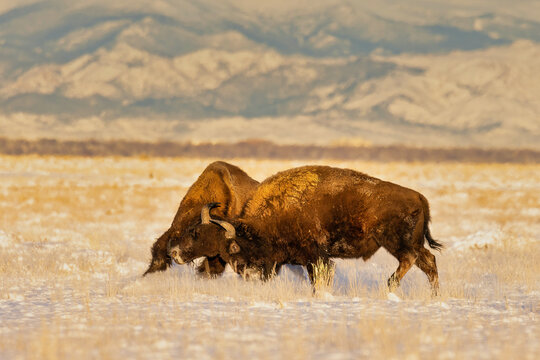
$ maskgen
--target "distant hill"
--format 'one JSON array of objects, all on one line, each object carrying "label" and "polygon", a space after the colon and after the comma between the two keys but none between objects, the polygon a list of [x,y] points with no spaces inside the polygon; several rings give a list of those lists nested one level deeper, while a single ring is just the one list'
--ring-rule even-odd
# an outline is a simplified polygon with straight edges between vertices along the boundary
[{"label": "distant hill", "polygon": [[393,1],[382,1],[374,5],[354,5],[340,1],[278,1],[256,6],[252,1],[159,1],[90,1],[86,2],[44,1],[0,2],[0,134],[8,137],[78,139],[82,138],[193,141],[237,141],[255,137],[281,143],[350,144],[403,144],[419,146],[539,148],[540,131],[540,60],[540,9],[533,0],[514,3],[505,1],[439,2],[410,1],[406,10]]},{"label": "distant hill", "polygon": [[79,156],[90,157],[94,156],[153,157],[219,158],[224,159],[250,158],[255,159],[271,159],[320,160],[325,159],[391,162],[389,161],[412,162],[451,162],[540,164],[540,151],[529,149],[514,149],[500,148],[484,149],[471,147],[465,148],[433,148],[410,147],[401,145],[383,146],[335,145],[330,146],[308,145],[280,145],[268,141],[252,139],[234,143],[180,143],[168,141],[152,142],[145,142],[122,140],[105,141],[91,140],[67,140],[45,139],[34,140],[10,139],[0,137],[0,154],[12,155]]}]

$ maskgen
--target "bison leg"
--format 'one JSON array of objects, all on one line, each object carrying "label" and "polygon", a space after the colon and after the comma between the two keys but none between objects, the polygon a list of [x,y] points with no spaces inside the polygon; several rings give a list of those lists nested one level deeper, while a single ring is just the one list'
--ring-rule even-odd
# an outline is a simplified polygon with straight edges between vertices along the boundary
[{"label": "bison leg", "polygon": [[401,280],[408,271],[415,263],[417,256],[414,252],[405,252],[397,256],[399,263],[397,270],[392,274],[388,280],[389,291],[392,292],[399,286]]},{"label": "bison leg", "polygon": [[218,256],[213,257],[209,257],[205,258],[201,265],[197,266],[197,271],[199,275],[209,277],[216,277],[221,275],[224,271],[227,263],[222,259]]},{"label": "bison leg", "polygon": [[306,267],[308,274],[309,279],[312,285],[314,284],[314,264],[310,263],[306,265]]},{"label": "bison leg", "polygon": [[151,251],[152,258],[149,267],[143,275],[144,276],[150,273],[158,271],[165,271],[171,264],[171,258],[168,256],[167,249],[170,229],[159,238],[156,241],[153,245]]},{"label": "bison leg", "polygon": [[333,281],[335,270],[335,264],[333,260],[327,259],[321,259],[316,263],[308,263],[306,267],[310,281],[314,289],[318,287],[330,287]]},{"label": "bison leg", "polygon": [[439,296],[439,286],[438,273],[435,256],[428,251],[427,249],[422,247],[423,248],[419,251],[419,255],[416,261],[416,265],[426,274],[428,278],[432,288],[432,292],[433,296]]},{"label": "bison leg", "polygon": [[263,268],[263,271],[261,277],[262,280],[265,281],[269,280],[276,276],[279,272],[281,268],[282,264],[279,264],[274,262],[273,264],[269,263],[266,263]]}]

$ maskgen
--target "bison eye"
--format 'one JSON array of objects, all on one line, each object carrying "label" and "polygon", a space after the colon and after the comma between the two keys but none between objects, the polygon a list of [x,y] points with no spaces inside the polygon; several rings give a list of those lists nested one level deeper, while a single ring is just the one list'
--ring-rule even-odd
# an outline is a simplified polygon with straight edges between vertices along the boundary
[{"label": "bison eye", "polygon": [[240,252],[240,247],[237,243],[233,241],[230,245],[229,247],[229,251],[231,254],[235,254],[239,252]]}]

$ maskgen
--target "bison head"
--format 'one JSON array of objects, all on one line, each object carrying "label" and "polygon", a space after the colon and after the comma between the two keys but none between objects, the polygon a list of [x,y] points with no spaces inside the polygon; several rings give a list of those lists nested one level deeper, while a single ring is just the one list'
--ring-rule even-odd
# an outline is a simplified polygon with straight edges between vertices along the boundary
[{"label": "bison head", "polygon": [[275,263],[267,260],[272,251],[258,236],[254,235],[249,226],[240,221],[233,221],[234,225],[227,221],[211,218],[210,213],[212,208],[219,206],[219,203],[210,203],[201,208],[201,221],[187,230],[180,238],[173,238],[169,243],[168,255],[178,264],[183,264],[201,256],[211,257],[218,255],[231,266],[233,270],[247,279],[266,279],[278,270]]},{"label": "bison head", "polygon": [[244,223],[239,222],[235,223],[236,237],[231,239],[226,249],[227,253],[222,256],[226,260],[236,273],[247,279],[256,279],[265,280],[271,278],[279,270],[279,266],[273,260],[273,250],[269,244],[254,233],[248,225]]},{"label": "bison head", "polygon": [[[201,211],[201,217],[200,221],[190,226],[182,233],[177,232],[172,234],[169,240],[168,247],[168,255],[178,264],[183,264],[191,261],[199,257],[211,257],[223,254],[232,253],[238,250],[236,244],[233,244],[235,235],[233,226],[220,220],[211,219],[210,214],[211,209],[219,206],[219,203],[211,203],[204,206]],[[223,229],[227,230],[224,233]]]}]

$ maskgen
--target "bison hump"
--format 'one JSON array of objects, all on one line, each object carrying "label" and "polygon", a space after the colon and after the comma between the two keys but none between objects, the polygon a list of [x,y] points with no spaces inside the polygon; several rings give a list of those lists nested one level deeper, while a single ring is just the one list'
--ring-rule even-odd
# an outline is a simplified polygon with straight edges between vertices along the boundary
[{"label": "bison hump", "polygon": [[315,192],[321,178],[318,173],[308,168],[298,168],[293,171],[287,171],[279,173],[265,180],[257,189],[248,203],[244,215],[247,216],[270,216],[276,211],[285,211],[301,207],[304,202]]}]

